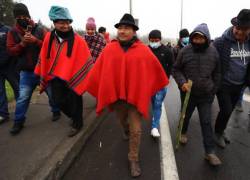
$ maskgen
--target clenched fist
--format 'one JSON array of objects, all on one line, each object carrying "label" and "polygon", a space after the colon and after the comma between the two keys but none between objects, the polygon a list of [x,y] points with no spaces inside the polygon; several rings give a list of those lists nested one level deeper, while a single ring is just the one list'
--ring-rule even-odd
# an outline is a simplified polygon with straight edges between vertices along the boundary
[{"label": "clenched fist", "polygon": [[29,32],[26,32],[24,36],[24,40],[23,38],[24,43],[35,43],[39,40]]},{"label": "clenched fist", "polygon": [[191,88],[189,84],[190,83],[184,83],[181,88],[181,89],[183,92],[187,92],[191,90]]}]

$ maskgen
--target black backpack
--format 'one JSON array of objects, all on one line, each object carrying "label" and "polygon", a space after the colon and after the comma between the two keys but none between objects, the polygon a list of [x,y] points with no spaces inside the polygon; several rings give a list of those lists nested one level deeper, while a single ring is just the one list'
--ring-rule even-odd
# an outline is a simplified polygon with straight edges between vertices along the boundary
[{"label": "black backpack", "polygon": [[6,43],[8,31],[11,29],[9,27],[2,24],[0,24],[0,67],[1,67],[7,64],[9,59],[9,56],[7,52]]}]

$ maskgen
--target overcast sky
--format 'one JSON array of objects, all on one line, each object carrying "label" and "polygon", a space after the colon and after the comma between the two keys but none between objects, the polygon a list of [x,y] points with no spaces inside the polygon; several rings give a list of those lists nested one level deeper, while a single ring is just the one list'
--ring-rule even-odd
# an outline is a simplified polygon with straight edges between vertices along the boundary
[{"label": "overcast sky", "polygon": [[[53,5],[58,5],[66,7],[69,9],[73,20],[72,26],[76,29],[84,29],[88,17],[94,17],[96,21],[97,27],[101,26],[105,26],[109,32],[113,33],[117,32],[113,25],[118,22],[123,15],[125,13],[129,12],[129,0],[54,0],[16,0],[27,5],[29,9],[32,18],[36,21],[40,19],[45,24],[49,26],[52,24],[48,17],[49,8]],[[207,23],[212,37],[213,38],[221,35],[225,29],[231,26],[230,20],[237,15],[241,9],[245,8],[250,9],[250,0],[183,0],[183,28],[187,28],[191,32],[195,26],[201,23]],[[180,29],[181,9],[181,0],[132,0],[132,8],[133,16],[139,19],[139,26],[140,30],[137,32],[141,35],[148,34],[153,29],[157,29],[161,30],[164,37],[177,38]]]}]

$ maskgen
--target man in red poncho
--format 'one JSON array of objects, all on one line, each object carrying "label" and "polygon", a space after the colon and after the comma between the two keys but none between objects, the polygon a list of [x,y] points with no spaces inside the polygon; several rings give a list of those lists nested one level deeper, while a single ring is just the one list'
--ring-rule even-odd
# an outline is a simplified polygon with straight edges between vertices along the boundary
[{"label": "man in red poncho", "polygon": [[141,135],[141,121],[142,117],[149,118],[149,109],[151,98],[153,95],[168,84],[168,79],[161,65],[150,49],[139,40],[136,38],[136,31],[139,29],[135,23],[134,18],[129,14],[125,14],[115,26],[118,30],[117,36],[117,40],[114,40],[105,47],[100,55],[93,68],[88,74],[87,87],[87,91],[97,98],[97,113],[99,113],[107,106],[115,110],[124,129],[124,133],[125,137],[129,138],[129,151],[128,156],[131,174],[134,177],[140,176],[141,172],[139,164],[139,150]]},{"label": "man in red poncho", "polygon": [[58,6],[52,6],[49,13],[49,18],[53,21],[55,28],[51,33],[47,33],[42,47],[39,61],[35,69],[35,73],[41,77],[41,86],[42,90],[46,87],[49,81],[51,82],[52,93],[52,97],[59,106],[63,113],[65,114],[73,120],[72,128],[68,136],[71,137],[77,134],[83,125],[83,120],[82,116],[83,106],[81,94],[84,92],[83,86],[85,77],[90,68],[93,63],[88,47],[85,41],[77,34],[73,30],[71,26],[72,19],[67,8],[65,8]]}]

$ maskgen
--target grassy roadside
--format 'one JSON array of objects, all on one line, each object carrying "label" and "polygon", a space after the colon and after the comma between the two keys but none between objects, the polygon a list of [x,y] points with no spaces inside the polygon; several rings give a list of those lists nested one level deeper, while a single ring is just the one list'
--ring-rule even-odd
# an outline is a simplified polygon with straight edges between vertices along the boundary
[{"label": "grassy roadside", "polygon": [[6,90],[8,101],[9,102],[13,100],[14,98],[14,93],[9,83],[8,82],[7,80],[5,83]]}]

